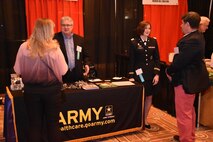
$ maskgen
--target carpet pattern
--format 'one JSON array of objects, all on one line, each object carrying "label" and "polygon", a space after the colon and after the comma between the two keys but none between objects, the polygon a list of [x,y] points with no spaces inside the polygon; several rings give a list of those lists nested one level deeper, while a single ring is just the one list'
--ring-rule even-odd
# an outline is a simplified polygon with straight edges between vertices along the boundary
[{"label": "carpet pattern", "polygon": [[[129,133],[111,137],[101,139],[90,141],[87,142],[170,142],[174,141],[173,138],[174,135],[178,134],[176,120],[175,118],[165,112],[162,111],[154,107],[152,107],[149,114],[148,118],[148,122],[151,124],[151,129],[147,130],[147,129]],[[200,126],[196,131],[196,141],[194,142],[213,142],[213,129],[210,129],[206,127]]]},{"label": "carpet pattern", "polygon": [[[152,106],[148,117],[148,121],[151,125],[152,126],[150,130],[146,130],[148,129],[133,132],[115,136],[97,140],[89,141],[87,142],[174,142],[173,138],[172,140],[173,135],[178,134],[176,122],[176,119],[170,115]],[[213,129],[210,129],[206,127],[200,126],[196,131],[196,141],[194,142],[213,142]],[[3,137],[3,115],[4,109],[3,105],[0,105],[0,142],[5,142],[5,140]]]}]

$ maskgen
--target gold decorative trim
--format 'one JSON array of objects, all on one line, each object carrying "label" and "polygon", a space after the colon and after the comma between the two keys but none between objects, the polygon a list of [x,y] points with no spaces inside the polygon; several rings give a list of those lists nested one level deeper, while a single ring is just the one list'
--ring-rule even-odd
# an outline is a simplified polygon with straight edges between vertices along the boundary
[{"label": "gold decorative trim", "polygon": [[6,91],[8,96],[11,101],[12,109],[12,113],[14,128],[16,140],[16,142],[18,142],[18,137],[16,123],[15,110],[14,103],[14,99],[8,87],[6,87]]},{"label": "gold decorative trim", "polygon": [[154,70],[156,70],[160,71],[160,69],[158,68],[154,68]]},{"label": "gold decorative trim", "polygon": [[63,142],[79,142],[91,140],[99,139],[107,137],[109,137],[121,134],[132,132],[140,130],[142,130],[142,127],[139,127],[135,128],[124,130],[114,132],[105,134],[98,135],[87,137],[77,139],[65,141]]}]

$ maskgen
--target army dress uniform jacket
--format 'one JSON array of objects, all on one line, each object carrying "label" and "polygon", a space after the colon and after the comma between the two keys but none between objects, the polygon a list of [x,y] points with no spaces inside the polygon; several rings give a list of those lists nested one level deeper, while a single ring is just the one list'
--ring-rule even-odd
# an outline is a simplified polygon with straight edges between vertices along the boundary
[{"label": "army dress uniform jacket", "polygon": [[147,41],[143,42],[139,35],[138,36],[131,39],[131,45],[129,50],[130,60],[129,75],[135,78],[135,80],[140,82],[140,80],[138,76],[136,75],[135,70],[141,68],[143,72],[142,75],[144,77],[145,81],[148,80],[153,80],[153,78],[155,75],[160,73],[160,65],[159,52],[158,47],[157,40],[151,37],[149,37],[148,36]]}]

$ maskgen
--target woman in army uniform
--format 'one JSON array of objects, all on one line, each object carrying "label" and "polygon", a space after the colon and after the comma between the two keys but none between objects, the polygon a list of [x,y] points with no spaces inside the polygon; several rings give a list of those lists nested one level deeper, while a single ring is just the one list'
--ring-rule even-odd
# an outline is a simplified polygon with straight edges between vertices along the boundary
[{"label": "woman in army uniform", "polygon": [[[131,44],[129,52],[130,56],[130,68],[129,72],[130,78],[142,83],[144,85],[145,93],[145,117],[144,115],[145,121],[145,128],[151,129],[150,128],[152,127],[148,124],[147,120],[147,116],[149,112],[150,108],[152,104],[152,97],[154,93],[154,87],[159,81],[160,66],[159,63],[160,63],[158,47],[157,41],[156,39],[149,36],[151,31],[151,25],[149,22],[145,21],[141,21],[138,25],[136,29],[136,36],[131,39]],[[141,69],[142,70],[142,74],[135,73],[137,72],[135,71],[139,69],[141,73]]]}]

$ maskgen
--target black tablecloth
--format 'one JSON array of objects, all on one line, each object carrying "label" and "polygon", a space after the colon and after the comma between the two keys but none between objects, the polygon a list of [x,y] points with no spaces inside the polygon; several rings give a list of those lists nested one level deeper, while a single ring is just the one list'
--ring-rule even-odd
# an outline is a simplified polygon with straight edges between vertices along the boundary
[{"label": "black tablecloth", "polygon": [[[93,90],[63,90],[63,104],[59,115],[60,117],[59,121],[63,139],[64,141],[87,140],[119,134],[134,131],[142,128],[143,124],[143,94],[142,96],[143,88],[141,85],[131,85],[133,86],[128,86],[109,88]],[[26,131],[28,122],[24,104],[23,95],[22,91],[11,91],[7,88],[7,94],[6,96],[10,98],[5,103],[6,114],[5,115],[5,127],[6,139],[10,138],[6,136],[16,135],[13,137],[17,138],[21,142],[26,142]],[[11,109],[7,109],[11,107],[11,100],[12,102],[13,110],[11,115]],[[13,133],[9,132],[8,129],[12,129],[14,129]],[[15,122],[14,128],[11,126]],[[13,120],[11,124],[11,119]]]}]

